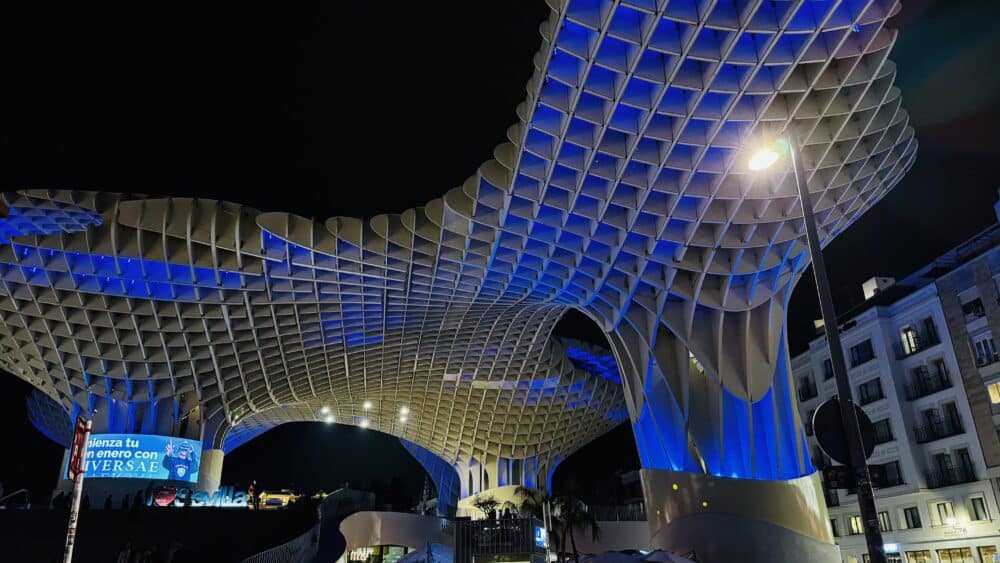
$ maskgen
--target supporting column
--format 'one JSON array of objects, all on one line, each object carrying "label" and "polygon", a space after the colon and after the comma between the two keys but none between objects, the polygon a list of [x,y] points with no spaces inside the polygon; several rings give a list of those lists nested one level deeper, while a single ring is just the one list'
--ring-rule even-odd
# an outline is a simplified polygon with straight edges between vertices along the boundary
[{"label": "supporting column", "polygon": [[402,445],[424,468],[434,483],[437,490],[437,512],[439,516],[451,517],[455,516],[461,489],[461,482],[458,471],[439,456],[420,446],[407,440],[400,438]]},{"label": "supporting column", "polygon": [[819,478],[809,460],[803,428],[797,408],[784,331],[785,311],[790,284],[760,305],[747,311],[726,311],[707,308],[693,303],[662,301],[659,315],[646,308],[631,307],[608,337],[622,374],[625,396],[637,442],[652,547],[685,553],[693,550],[704,563],[786,563],[839,561],[839,549],[834,545]]},{"label": "supporting column", "polygon": [[199,460],[197,490],[206,490],[210,495],[217,491],[221,482],[224,458],[224,452],[220,449],[203,449]]}]

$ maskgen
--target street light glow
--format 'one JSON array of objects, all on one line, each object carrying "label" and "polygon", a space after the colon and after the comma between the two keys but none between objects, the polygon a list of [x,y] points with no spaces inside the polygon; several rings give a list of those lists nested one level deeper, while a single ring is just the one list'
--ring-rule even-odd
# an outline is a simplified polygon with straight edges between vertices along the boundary
[{"label": "street light glow", "polygon": [[367,400],[362,404],[364,410],[370,410],[372,407],[372,402]]},{"label": "street light glow", "polygon": [[408,415],[410,411],[409,407],[406,406],[402,406],[399,410],[400,414],[404,417]]},{"label": "street light glow", "polygon": [[368,428],[369,424],[370,426],[370,421],[367,419],[362,419],[360,422],[360,427],[363,428]]},{"label": "street light glow", "polygon": [[320,410],[320,414],[325,416],[330,414],[330,408],[327,406],[323,406]]},{"label": "street light glow", "polygon": [[780,155],[774,148],[765,146],[760,148],[753,152],[748,162],[748,168],[752,171],[759,171],[764,170],[770,167],[779,159]]},{"label": "street light glow", "polygon": [[327,424],[330,424],[334,422],[334,418],[333,415],[328,415],[324,418],[324,422]]}]

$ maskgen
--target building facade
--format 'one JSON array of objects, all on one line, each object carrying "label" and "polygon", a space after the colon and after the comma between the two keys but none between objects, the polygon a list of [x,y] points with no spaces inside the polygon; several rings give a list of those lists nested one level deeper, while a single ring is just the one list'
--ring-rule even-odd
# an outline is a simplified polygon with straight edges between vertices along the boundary
[{"label": "building facade", "polygon": [[[899,282],[877,278],[877,283],[866,283],[864,304],[839,319],[855,401],[873,421],[877,445],[868,463],[884,466],[886,486],[876,491],[879,519],[891,560],[912,563],[992,563],[1000,543],[1000,506],[999,501],[1000,453],[996,427],[1000,421],[1000,360],[994,339],[1000,334],[997,287],[1000,282],[1000,225],[995,225]],[[821,336],[812,341],[807,351],[793,358],[792,368],[813,462],[820,469],[831,463],[817,445],[811,424],[816,407],[837,394],[826,339]],[[865,561],[866,548],[858,504],[852,492],[825,488],[832,531],[847,563]]]}]

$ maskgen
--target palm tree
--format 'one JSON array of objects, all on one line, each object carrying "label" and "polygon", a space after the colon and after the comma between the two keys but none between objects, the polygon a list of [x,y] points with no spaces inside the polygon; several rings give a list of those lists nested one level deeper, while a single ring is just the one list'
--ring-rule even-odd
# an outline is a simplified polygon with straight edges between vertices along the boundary
[{"label": "palm tree", "polygon": [[575,540],[575,532],[585,533],[589,531],[593,541],[597,541],[600,536],[600,529],[596,519],[587,509],[584,503],[576,497],[568,495],[559,497],[559,516],[565,531],[563,539],[563,544],[568,534],[572,549],[575,563],[579,563],[579,555]]},{"label": "palm tree", "polygon": [[[515,498],[520,498],[521,502],[518,511],[521,517],[531,516],[543,520],[543,506],[548,502],[550,509],[558,508],[559,500],[544,491],[523,486],[518,486],[515,490]],[[562,521],[550,511],[550,528],[546,531],[549,538],[549,544],[553,546],[561,546],[557,554],[562,561],[565,553],[565,538],[563,531]]]}]

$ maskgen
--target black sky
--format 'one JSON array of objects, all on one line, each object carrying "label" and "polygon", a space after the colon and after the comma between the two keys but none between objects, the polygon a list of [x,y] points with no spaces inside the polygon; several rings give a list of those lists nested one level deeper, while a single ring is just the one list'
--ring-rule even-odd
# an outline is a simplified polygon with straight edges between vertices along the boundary
[{"label": "black sky", "polygon": [[[521,100],[540,41],[537,28],[549,11],[542,0],[476,3],[440,1],[412,3],[282,3],[259,8],[135,4],[127,8],[80,5],[68,8],[33,2],[0,12],[0,39],[5,55],[0,71],[0,189],[54,187],[216,198],[319,218],[340,215],[367,217],[419,205],[466,180],[503,140]],[[900,87],[921,144],[917,164],[899,186],[825,250],[839,311],[860,301],[860,283],[873,275],[902,276],[993,222],[1000,153],[1000,74],[993,59],[1000,50],[999,3],[992,0],[910,0],[892,23],[901,30],[894,54]],[[420,475],[406,454],[389,438],[354,443],[353,430],[296,424],[248,445],[227,460],[226,476],[243,480],[249,473],[271,474],[304,487],[329,487],[396,467],[399,473]],[[23,402],[29,386],[0,374],[0,405],[4,424],[41,467],[58,465],[59,452],[27,424]],[[812,337],[811,320],[818,315],[811,280],[807,275],[792,297],[789,332],[792,349],[799,350]],[[602,473],[610,442],[600,441],[566,463],[581,473]],[[26,473],[0,463],[0,480],[41,489],[52,485],[48,472]],[[635,465],[634,450],[613,453]]]}]

